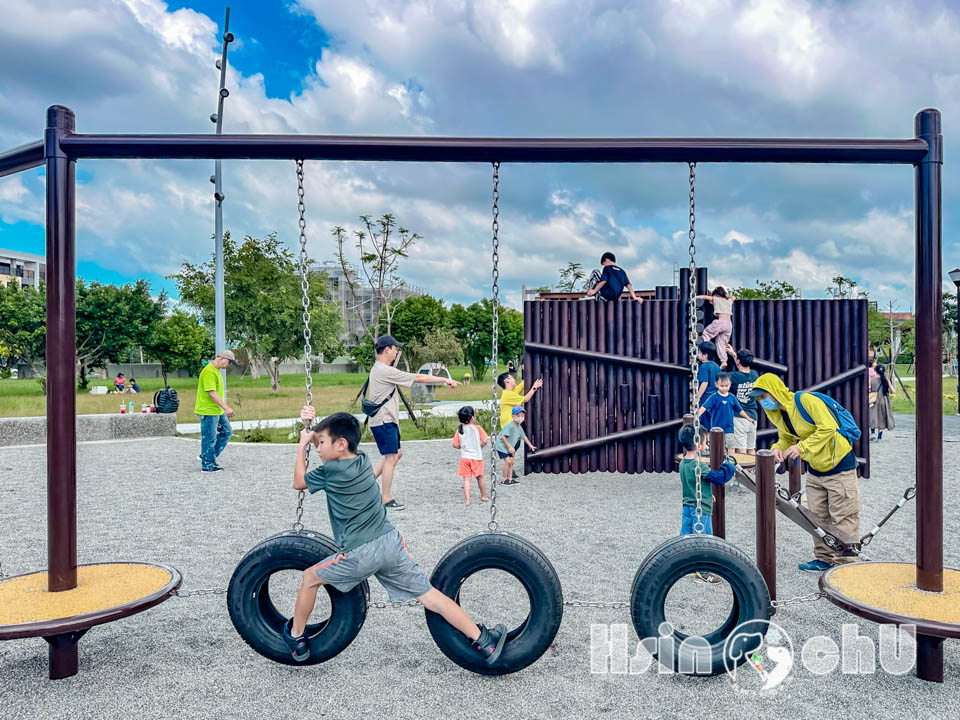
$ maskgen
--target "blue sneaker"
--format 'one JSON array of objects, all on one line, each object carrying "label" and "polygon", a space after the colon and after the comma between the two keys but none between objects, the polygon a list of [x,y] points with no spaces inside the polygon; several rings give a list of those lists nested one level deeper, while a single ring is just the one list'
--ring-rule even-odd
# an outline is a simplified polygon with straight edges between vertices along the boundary
[{"label": "blue sneaker", "polygon": [[833,565],[818,559],[814,559],[814,560],[798,564],[798,569],[802,571],[819,573],[828,570],[833,567]]},{"label": "blue sneaker", "polygon": [[308,642],[305,633],[297,638],[293,637],[291,633],[292,619],[284,625],[282,634],[285,642],[290,650],[295,661],[300,662],[307,660],[310,656],[310,651]]}]

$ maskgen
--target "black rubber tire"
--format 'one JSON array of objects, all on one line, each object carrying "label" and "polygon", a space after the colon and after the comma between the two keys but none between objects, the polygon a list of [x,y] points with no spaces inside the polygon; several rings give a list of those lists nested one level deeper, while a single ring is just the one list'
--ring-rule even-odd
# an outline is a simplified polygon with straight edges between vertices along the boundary
[{"label": "black rubber tire", "polygon": [[[445,621],[440,615],[426,610],[426,620],[430,633],[441,651],[456,664],[475,673],[486,675],[504,675],[522,670],[540,658],[553,642],[562,620],[563,600],[559,576],[545,555],[530,542],[516,535],[501,532],[475,535],[458,543],[441,558],[431,577],[431,584],[450,598],[458,599],[462,585],[471,575],[486,569],[499,569],[515,577],[525,587],[530,603],[530,613],[518,627],[508,631],[507,641],[498,662],[491,666],[473,649],[465,636]],[[495,624],[495,618],[488,618],[488,625]]]},{"label": "black rubber tire", "polygon": [[227,601],[230,617],[238,633],[257,653],[275,662],[290,665],[314,665],[333,658],[345,649],[359,633],[366,616],[369,588],[366,580],[347,593],[342,593],[328,585],[324,585],[331,603],[331,616],[324,621],[306,626],[311,656],[302,663],[294,660],[282,637],[282,629],[288,618],[278,612],[269,595],[269,579],[272,574],[284,570],[304,570],[340,550],[332,539],[320,533],[305,530],[300,533],[289,531],[272,536],[259,543],[243,557],[232,575],[228,588]]},{"label": "black rubber tire", "polygon": [[[693,572],[709,572],[721,577],[729,584],[734,599],[731,613],[721,626],[703,638],[710,646],[710,672],[704,672],[701,664],[694,674],[705,676],[719,675],[741,664],[749,653],[761,644],[770,616],[770,595],[765,581],[758,568],[740,549],[723,539],[712,536],[685,535],[669,539],[648,554],[634,577],[631,596],[631,613],[634,626],[639,638],[660,638],[660,625],[666,621],[664,604],[672,586]],[[688,636],[675,629],[665,657],[660,657],[656,646],[647,647],[656,659],[676,672],[683,670],[689,674],[695,665],[691,660],[693,648],[681,645]],[[736,640],[727,644],[728,638],[737,629]]]}]

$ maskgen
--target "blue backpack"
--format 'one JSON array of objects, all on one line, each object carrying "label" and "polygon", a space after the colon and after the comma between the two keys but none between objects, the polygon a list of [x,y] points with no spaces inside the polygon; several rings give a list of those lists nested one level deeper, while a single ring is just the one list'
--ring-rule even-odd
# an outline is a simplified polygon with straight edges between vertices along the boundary
[{"label": "blue backpack", "polygon": [[851,445],[861,437],[861,431],[851,413],[832,397],[818,392],[802,391],[797,391],[794,398],[797,409],[803,419],[812,426],[816,424],[801,403],[801,395],[806,392],[820,399],[826,406],[833,416],[838,425],[837,432],[848,441]]}]

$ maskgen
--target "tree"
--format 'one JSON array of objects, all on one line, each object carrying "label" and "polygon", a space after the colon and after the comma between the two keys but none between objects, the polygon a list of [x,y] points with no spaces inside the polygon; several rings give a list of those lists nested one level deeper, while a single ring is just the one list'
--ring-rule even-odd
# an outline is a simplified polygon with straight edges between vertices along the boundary
[{"label": "tree", "polygon": [[[487,361],[492,352],[492,300],[484,299],[467,307],[457,304],[453,305],[448,314],[448,326],[462,343],[465,360],[470,367],[476,380],[482,380],[486,373]],[[499,316],[498,353],[501,358],[518,358],[523,352],[523,315],[514,310],[501,306]]]},{"label": "tree", "polygon": [[76,359],[80,388],[87,388],[87,369],[97,367],[104,367],[107,362],[118,362],[130,346],[140,346],[146,344],[156,325],[163,317],[166,305],[166,297],[163,291],[157,299],[152,296],[149,282],[140,278],[136,283],[121,286],[105,285],[95,281],[88,285],[81,279],[76,282]]},{"label": "tree", "polygon": [[355,307],[371,301],[374,307],[373,321],[368,323],[363,313],[358,313],[366,335],[376,334],[383,325],[387,333],[392,335],[392,303],[395,292],[405,284],[398,274],[400,260],[407,257],[409,246],[423,237],[397,225],[395,217],[388,213],[374,221],[370,215],[359,216],[367,230],[354,231],[355,244],[360,256],[359,269],[347,262],[346,253],[347,232],[342,226],[335,226],[331,231],[337,242],[337,254]]},{"label": "tree", "polygon": [[577,286],[585,276],[585,271],[580,263],[568,262],[567,267],[559,269],[560,277],[560,281],[557,287],[558,291],[570,293],[577,291]]},{"label": "tree", "polygon": [[854,280],[841,275],[832,278],[833,286],[826,288],[826,292],[835,299],[842,299],[857,296],[867,297],[867,293],[861,290],[857,293],[858,283]]},{"label": "tree", "polygon": [[[304,345],[301,278],[293,254],[282,246],[274,232],[261,239],[247,235],[239,246],[226,232],[223,241],[226,335],[228,342],[247,351],[252,363],[265,367],[270,375],[272,392],[278,393],[280,364],[287,358],[301,356]],[[308,274],[311,322],[310,327],[313,352],[319,356],[340,354],[343,350],[339,338],[342,322],[338,305],[327,301],[326,276],[321,272],[311,270]],[[175,280],[183,303],[200,313],[206,326],[214,323],[214,259],[202,265],[184,264],[181,272],[170,277]]]},{"label": "tree", "polygon": [[160,362],[164,385],[168,386],[167,377],[168,372],[186,368],[193,374],[199,371],[202,360],[213,355],[215,349],[213,339],[207,329],[201,325],[196,316],[176,308],[172,313],[157,323],[151,336],[144,345],[144,351],[152,358]]},{"label": "tree", "polygon": [[387,326],[386,317],[382,318],[379,334],[388,333],[404,344],[417,343],[422,342],[429,333],[444,328],[447,314],[443,301],[428,295],[409,296],[401,301],[394,301],[391,313],[390,325]]},{"label": "tree", "polygon": [[441,329],[435,329],[428,332],[422,340],[414,340],[408,347],[409,353],[415,361],[416,366],[429,362],[435,362],[450,366],[462,364],[464,355],[463,348],[455,334],[447,330]]},{"label": "tree", "polygon": [[742,287],[733,292],[738,299],[769,299],[774,300],[787,299],[799,297],[800,293],[799,289],[791,284],[781,280],[765,281],[757,280],[758,288],[748,288]]},{"label": "tree", "polygon": [[0,285],[0,365],[7,367],[19,361],[29,362],[39,377],[44,375],[42,367],[44,362],[46,333],[45,300],[45,288],[42,283],[39,289],[31,286],[21,287],[12,282],[5,285]]}]

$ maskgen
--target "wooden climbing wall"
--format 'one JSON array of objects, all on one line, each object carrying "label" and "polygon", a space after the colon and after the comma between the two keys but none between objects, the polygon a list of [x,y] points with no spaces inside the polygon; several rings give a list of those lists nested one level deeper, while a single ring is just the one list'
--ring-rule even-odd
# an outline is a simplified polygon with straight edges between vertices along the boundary
[{"label": "wooden climbing wall", "polygon": [[[689,411],[689,371],[687,367],[686,304],[677,299],[654,299],[641,304],[628,300],[609,303],[569,300],[527,301],[524,306],[524,378],[529,382],[542,376],[545,386],[528,402],[526,430],[539,452],[526,456],[525,471],[549,473],[616,472],[625,473],[672,472],[679,445],[676,438],[683,414]],[[733,347],[752,349],[758,360],[757,370],[778,372],[791,390],[812,389],[831,395],[849,409],[864,433],[853,449],[862,460],[861,473],[869,478],[869,418],[867,368],[868,347],[867,300],[748,300],[734,303]],[[768,446],[776,433],[761,411],[758,444]],[[686,296],[684,277],[680,288],[658,289],[658,297]],[[712,319],[708,302],[701,323]]]}]

